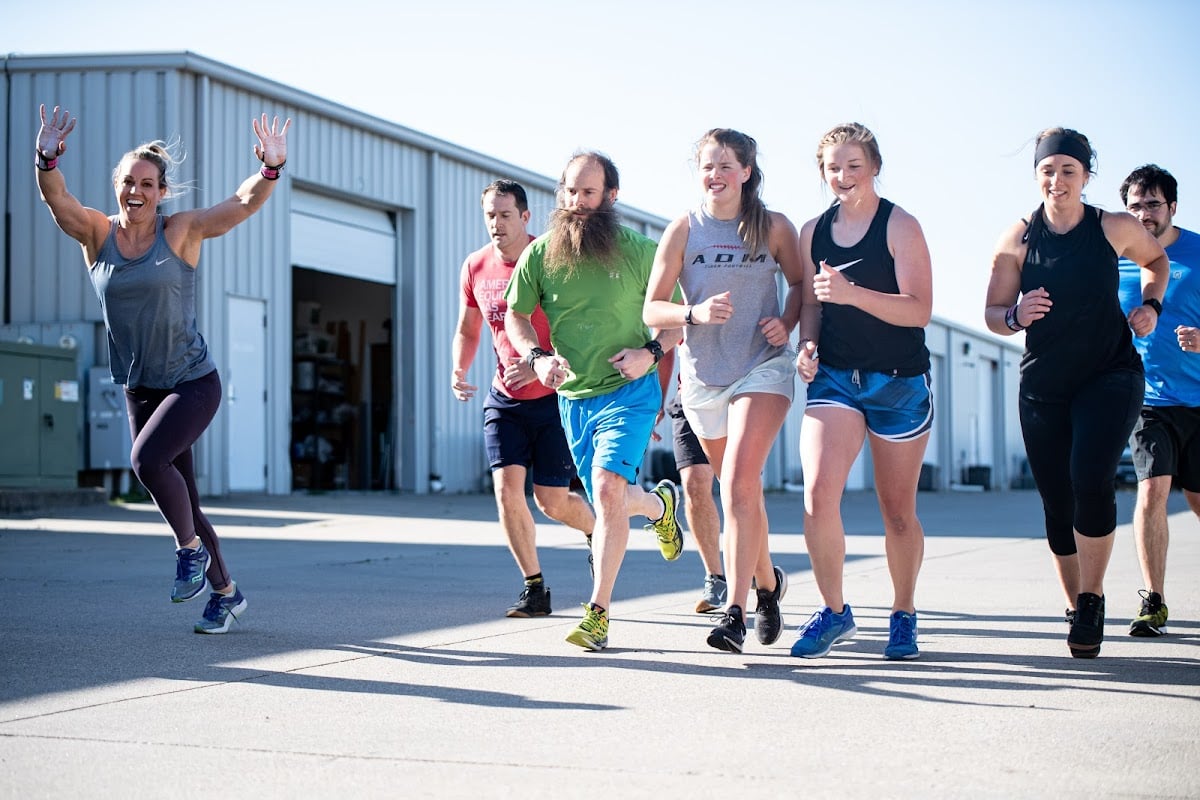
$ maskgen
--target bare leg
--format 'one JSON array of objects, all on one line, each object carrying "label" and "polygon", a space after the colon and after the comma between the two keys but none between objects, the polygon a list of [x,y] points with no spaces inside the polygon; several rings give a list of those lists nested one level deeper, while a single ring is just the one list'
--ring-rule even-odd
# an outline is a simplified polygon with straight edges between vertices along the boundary
[{"label": "bare leg", "polygon": [[595,526],[595,515],[590,505],[579,495],[570,491],[569,487],[544,486],[535,484],[533,488],[535,501],[543,514],[550,518],[582,532],[586,536],[591,536]]},{"label": "bare leg", "polygon": [[610,606],[615,581],[626,551],[630,530],[629,517],[638,515],[653,519],[659,519],[663,512],[662,503],[657,496],[627,482],[626,478],[597,466],[593,471],[593,493],[596,510],[596,520],[593,546],[595,573],[590,602],[607,610]]},{"label": "bare leg", "polygon": [[510,550],[523,576],[537,575],[541,571],[537,553],[534,521],[526,500],[524,489],[527,469],[519,465],[509,465],[492,471],[494,491],[499,513],[499,520]]},{"label": "bare leg", "polygon": [[[749,592],[752,574],[756,577],[758,588],[773,591],[776,581],[767,546],[768,524],[764,502],[761,475],[769,451],[778,434],[791,403],[787,397],[775,394],[753,393],[735,397],[729,407],[729,435],[724,442],[720,487],[726,527],[725,560],[728,566],[729,594],[728,606],[744,604]],[[761,566],[764,550],[766,554],[766,568]]]},{"label": "bare leg", "polygon": [[1053,562],[1059,577],[1060,583],[1065,596],[1068,609],[1075,610],[1077,598],[1080,591],[1080,577],[1079,554],[1074,554],[1067,556],[1053,555]]},{"label": "bare leg", "polygon": [[875,486],[885,529],[885,549],[894,592],[893,611],[915,612],[915,589],[917,577],[923,560],[924,542],[923,529],[916,513],[917,488],[928,435],[907,442],[893,442],[871,435],[869,439],[874,463]]},{"label": "bare leg", "polygon": [[723,574],[719,545],[720,531],[720,521],[713,493],[714,472],[710,464],[695,464],[680,469],[685,513],[689,528],[707,574]]},{"label": "bare leg", "polygon": [[1169,541],[1167,505],[1172,480],[1172,476],[1159,476],[1138,482],[1137,500],[1133,521],[1134,537],[1145,586],[1151,592],[1163,593],[1168,545]]},{"label": "bare leg", "polygon": [[800,443],[805,498],[804,537],[818,588],[824,602],[836,613],[840,613],[845,603],[843,593],[843,569],[845,557],[845,535],[840,509],[840,503],[850,469],[858,455],[865,437],[865,421],[861,414],[850,409],[824,407],[806,410],[801,428]]}]

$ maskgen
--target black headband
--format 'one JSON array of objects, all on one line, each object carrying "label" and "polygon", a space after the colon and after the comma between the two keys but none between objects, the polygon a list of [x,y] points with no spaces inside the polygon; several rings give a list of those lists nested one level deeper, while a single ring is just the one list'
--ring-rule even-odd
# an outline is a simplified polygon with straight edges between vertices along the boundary
[{"label": "black headband", "polygon": [[1035,155],[1035,167],[1046,157],[1059,154],[1066,155],[1076,159],[1082,164],[1084,168],[1090,171],[1091,157],[1090,148],[1073,135],[1062,133],[1055,133],[1047,136],[1037,144]]}]

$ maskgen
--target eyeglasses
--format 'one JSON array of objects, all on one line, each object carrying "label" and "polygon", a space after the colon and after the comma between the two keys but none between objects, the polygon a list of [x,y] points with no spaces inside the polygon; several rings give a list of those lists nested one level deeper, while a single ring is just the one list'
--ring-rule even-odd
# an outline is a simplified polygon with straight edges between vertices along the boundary
[{"label": "eyeglasses", "polygon": [[1127,206],[1127,211],[1133,214],[1137,214],[1143,211],[1153,213],[1168,204],[1164,202],[1155,200],[1142,203],[1135,203]]}]

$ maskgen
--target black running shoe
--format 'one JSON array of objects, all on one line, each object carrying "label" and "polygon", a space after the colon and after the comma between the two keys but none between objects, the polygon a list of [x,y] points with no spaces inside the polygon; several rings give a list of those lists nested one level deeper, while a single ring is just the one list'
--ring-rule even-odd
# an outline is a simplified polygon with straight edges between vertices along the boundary
[{"label": "black running shoe", "polygon": [[1067,642],[1072,656],[1078,658],[1095,658],[1099,654],[1104,633],[1105,601],[1103,596],[1085,592],[1078,594],[1075,619],[1070,628]]},{"label": "black running shoe", "polygon": [[729,652],[742,653],[746,631],[742,609],[734,604],[722,616],[718,625],[712,629],[707,638],[707,643],[714,648]]},{"label": "black running shoe", "polygon": [[550,591],[542,581],[532,585],[526,585],[518,599],[507,611],[506,616],[524,618],[549,615],[552,611]]},{"label": "black running shoe", "polygon": [[780,607],[780,603],[787,591],[787,574],[778,566],[773,566],[776,582],[776,587],[772,592],[761,589],[756,589],[757,601],[754,626],[757,640],[763,645],[768,646],[776,642],[783,631],[783,620]]}]

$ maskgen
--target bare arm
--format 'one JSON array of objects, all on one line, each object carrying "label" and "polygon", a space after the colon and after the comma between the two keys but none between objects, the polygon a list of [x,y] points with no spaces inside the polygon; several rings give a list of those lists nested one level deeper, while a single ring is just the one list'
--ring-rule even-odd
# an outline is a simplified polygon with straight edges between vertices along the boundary
[{"label": "bare arm", "polygon": [[[65,179],[60,169],[56,167],[48,170],[35,167],[37,182],[42,201],[46,204],[54,220],[61,230],[82,245],[88,263],[93,262],[108,232],[109,220],[102,212],[82,205],[67,189]],[[66,140],[78,121],[55,105],[51,118],[47,121],[45,105],[40,108],[41,125],[36,142],[36,152],[55,161],[67,151]]]},{"label": "bare arm", "polygon": [[459,316],[455,334],[452,343],[452,369],[451,388],[456,398],[464,402],[473,397],[477,387],[466,382],[466,375],[476,355],[480,340],[483,321],[482,311],[461,302]]},{"label": "bare arm", "polygon": [[681,217],[670,223],[658,245],[643,307],[643,323],[652,328],[684,325],[688,306],[673,302],[672,297],[682,271],[683,260],[689,233],[686,217]]},{"label": "bare arm", "polygon": [[[778,321],[780,327],[777,331],[770,322],[766,320],[760,322],[770,344],[785,344],[802,316],[805,303],[819,306],[812,290],[812,275],[805,270],[801,255],[798,234],[794,226],[786,216],[777,212],[771,212],[770,243],[772,254],[778,264],[789,286],[781,316]],[[782,335],[784,341],[777,341],[778,336],[773,336],[771,331]]]},{"label": "bare arm", "polygon": [[[801,267],[804,274],[803,296],[800,308],[798,348],[798,354],[796,362],[797,373],[804,382],[809,383],[814,379],[818,368],[818,345],[820,333],[822,306],[815,293],[814,280],[816,269],[812,259],[811,251],[813,234],[817,219],[809,220],[802,228],[798,240],[798,245]],[[792,296],[789,292],[789,304]]]},{"label": "bare arm", "polygon": [[[223,235],[258,211],[274,191],[277,181],[265,178],[260,170],[245,179],[232,196],[208,208],[176,213],[170,217],[170,224],[174,228],[169,237],[183,259],[192,264],[198,263],[200,246],[203,240]],[[259,140],[254,149],[256,155],[266,167],[279,167],[287,161],[287,132],[292,123],[288,118],[281,127],[277,116],[270,121],[264,112],[260,119],[252,119],[252,127]]]},{"label": "bare arm", "polygon": [[[1122,212],[1103,214],[1102,223],[1105,234],[1117,254],[1137,263],[1141,269],[1141,284],[1143,300],[1154,299],[1162,303],[1170,276],[1170,263],[1161,244],[1131,215]],[[1158,323],[1158,315],[1150,306],[1140,305],[1131,310],[1127,319],[1136,336],[1143,337],[1153,332]]]},{"label": "bare arm", "polygon": [[[1004,336],[1009,336],[1045,317],[1051,311],[1053,303],[1047,291],[1042,286],[1021,295],[1022,265],[1025,259],[1027,247],[1022,241],[1028,226],[1023,220],[1011,226],[1001,236],[994,251],[992,269],[986,296],[984,315],[985,323],[991,332]],[[1010,309],[1014,311],[1013,319],[1018,326],[1018,330],[1008,327],[1007,316]]]}]

